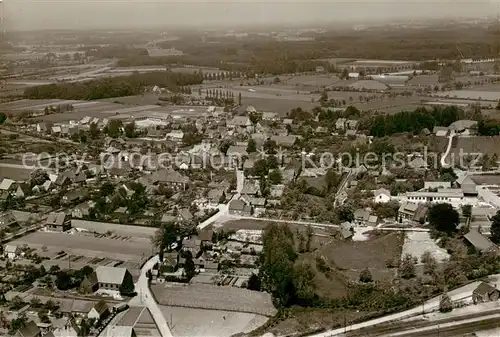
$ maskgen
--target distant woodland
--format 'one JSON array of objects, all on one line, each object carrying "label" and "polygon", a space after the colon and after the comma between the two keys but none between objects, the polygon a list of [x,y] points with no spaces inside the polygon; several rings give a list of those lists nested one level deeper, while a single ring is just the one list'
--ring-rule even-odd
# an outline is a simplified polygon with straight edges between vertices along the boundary
[{"label": "distant woodland", "polygon": [[144,74],[136,74],[128,76],[102,79],[76,83],[60,83],[33,87],[25,89],[24,96],[31,99],[53,99],[57,98],[62,99],[88,100],[118,97],[140,94],[147,86],[156,86],[163,87],[173,92],[179,92],[181,88],[188,85],[201,84],[203,80],[203,75],[199,73],[189,74],[169,72],[155,72]]}]

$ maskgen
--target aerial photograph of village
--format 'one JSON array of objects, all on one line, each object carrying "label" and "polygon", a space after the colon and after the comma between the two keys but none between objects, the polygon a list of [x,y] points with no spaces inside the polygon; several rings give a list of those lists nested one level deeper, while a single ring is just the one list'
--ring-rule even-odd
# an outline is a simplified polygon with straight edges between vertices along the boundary
[{"label": "aerial photograph of village", "polygon": [[64,1],[0,0],[0,337],[327,337],[331,336],[500,337],[500,3],[429,1],[341,2],[177,1]]}]

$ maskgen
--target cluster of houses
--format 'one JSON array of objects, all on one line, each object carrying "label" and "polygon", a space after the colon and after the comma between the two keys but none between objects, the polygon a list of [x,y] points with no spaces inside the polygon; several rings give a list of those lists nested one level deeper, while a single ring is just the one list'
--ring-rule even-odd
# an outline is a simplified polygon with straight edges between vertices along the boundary
[{"label": "cluster of houses", "polygon": [[[97,301],[95,297],[74,296],[69,294],[62,297],[55,293],[46,292],[46,294],[36,287],[30,287],[21,289],[15,289],[5,293],[5,299],[10,302],[17,298],[26,303],[31,303],[36,300],[42,305],[53,303],[56,307],[54,317],[48,322],[43,322],[35,314],[27,324],[16,332],[15,336],[43,336],[66,337],[80,336],[83,331],[81,325],[83,319],[93,323],[90,331],[92,335],[99,335],[112,318],[119,312],[129,307],[127,305],[114,299],[110,301],[103,298]],[[132,275],[126,268],[120,267],[98,266],[96,270],[84,279],[80,286],[79,292],[84,295],[92,295],[103,291],[110,292],[118,292],[125,286],[133,283]],[[134,336],[132,329],[135,324],[127,324],[130,328],[128,333],[108,336]],[[13,314],[19,315],[23,313],[28,306]],[[140,307],[138,312],[143,312],[144,308]],[[125,332],[122,328],[120,333]]]},{"label": "cluster of houses", "polygon": [[173,276],[178,277],[184,274],[186,259],[183,252],[190,252],[197,274],[189,282],[196,284],[229,285],[239,287],[244,287],[249,278],[253,273],[257,273],[258,254],[262,251],[262,230],[240,230],[234,233],[227,233],[227,237],[221,237],[225,233],[221,231],[217,232],[210,229],[201,231],[198,235],[183,238],[181,251],[165,253],[163,262],[155,267],[153,274],[155,283],[161,283]]}]

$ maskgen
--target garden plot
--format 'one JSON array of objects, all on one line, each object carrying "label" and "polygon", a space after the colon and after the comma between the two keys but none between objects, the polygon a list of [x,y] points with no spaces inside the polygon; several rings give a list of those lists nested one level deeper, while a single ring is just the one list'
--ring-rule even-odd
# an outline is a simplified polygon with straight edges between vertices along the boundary
[{"label": "garden plot", "polygon": [[403,246],[403,250],[401,256],[403,258],[408,254],[418,259],[418,264],[421,264],[421,260],[422,254],[427,251],[431,253],[434,258],[439,262],[442,262],[449,259],[449,255],[445,249],[439,247],[433,239],[431,239],[429,232],[407,232],[405,238]]}]

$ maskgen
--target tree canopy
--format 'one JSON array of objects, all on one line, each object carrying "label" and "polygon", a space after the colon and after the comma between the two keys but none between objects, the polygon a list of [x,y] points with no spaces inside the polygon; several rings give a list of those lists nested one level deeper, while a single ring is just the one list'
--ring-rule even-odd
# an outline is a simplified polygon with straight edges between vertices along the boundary
[{"label": "tree canopy", "polygon": [[145,74],[135,74],[128,76],[101,79],[83,82],[69,83],[58,83],[27,88],[24,92],[25,97],[31,99],[60,99],[91,100],[136,95],[142,92],[144,87],[158,85],[156,86],[164,87],[171,91],[175,92],[179,91],[181,87],[189,85],[202,84],[203,78],[197,73],[193,74],[169,72],[153,72]]},{"label": "tree canopy", "polygon": [[428,219],[430,223],[437,231],[444,232],[448,234],[451,234],[456,231],[459,223],[459,214],[450,204],[446,203],[439,203],[431,206],[429,210]]},{"label": "tree canopy", "polygon": [[431,110],[420,107],[412,111],[404,111],[390,115],[381,115],[377,116],[371,121],[370,130],[370,135],[377,137],[389,136],[396,133],[409,132],[417,133],[426,128],[431,130],[436,126],[442,126],[446,127],[459,119],[463,113],[456,106],[443,107],[435,107]]},{"label": "tree canopy", "polygon": [[492,217],[491,221],[492,221],[490,230],[491,234],[491,239],[494,243],[499,244],[500,244],[500,211],[496,211],[498,212]]}]

